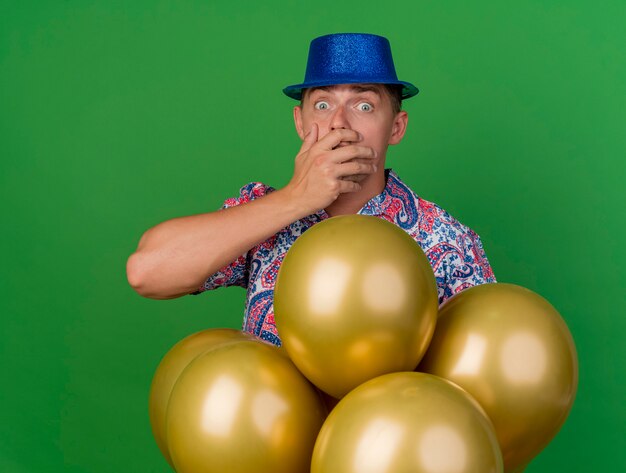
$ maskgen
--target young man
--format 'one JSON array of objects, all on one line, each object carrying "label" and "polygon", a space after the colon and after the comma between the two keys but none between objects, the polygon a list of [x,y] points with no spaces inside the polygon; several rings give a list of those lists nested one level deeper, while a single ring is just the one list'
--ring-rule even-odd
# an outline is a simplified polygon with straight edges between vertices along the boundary
[{"label": "young man", "polygon": [[436,205],[420,198],[390,169],[384,169],[387,146],[399,143],[407,130],[408,114],[400,109],[401,101],[417,94],[418,88],[397,78],[388,40],[380,36],[363,34],[335,34],[320,37],[311,42],[304,83],[285,88],[283,93],[302,102],[294,110],[295,128],[304,143],[296,157],[293,176],[287,186],[278,190],[261,183],[251,183],[241,188],[239,197],[227,199],[220,211],[169,220],[149,229],[141,238],[137,250],[128,260],[127,271],[130,284],[142,296],[158,299],[168,299],[230,285],[244,286],[248,290],[243,329],[275,344],[281,344],[274,322],[273,299],[274,283],[284,255],[298,237],[311,226],[332,216],[356,213],[379,216],[401,227],[417,241],[428,257],[436,276],[440,303],[466,287],[496,281],[477,234]]}]

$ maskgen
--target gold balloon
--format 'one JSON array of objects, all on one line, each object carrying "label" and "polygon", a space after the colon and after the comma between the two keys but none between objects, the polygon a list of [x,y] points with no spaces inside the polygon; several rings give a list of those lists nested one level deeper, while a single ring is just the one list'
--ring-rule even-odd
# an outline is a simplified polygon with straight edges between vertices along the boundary
[{"label": "gold balloon", "polygon": [[418,244],[402,229],[378,217],[358,215],[332,217],[312,227],[297,240],[286,254],[277,278],[274,297],[275,320],[284,346],[295,364],[318,388],[339,399],[361,383],[385,373],[413,370],[425,352],[435,327],[438,306],[436,281],[431,266]]},{"label": "gold balloon", "polygon": [[149,397],[149,416],[154,437],[160,450],[169,464],[173,466],[167,445],[166,426],[166,413],[171,391],[176,381],[183,370],[195,357],[210,349],[223,343],[239,340],[254,340],[253,336],[243,332],[231,329],[209,329],[188,336],[173,346],[162,359],[153,377]]},{"label": "gold balloon", "polygon": [[565,323],[555,308],[539,295],[520,286],[497,283],[472,287],[450,298],[441,308],[436,331],[428,350],[417,370],[434,374],[455,382],[470,393],[483,407],[494,424],[504,459],[505,473],[520,472],[551,440],[566,420],[574,400],[578,382],[578,361],[573,339]]},{"label": "gold balloon", "polygon": [[478,403],[466,392],[447,380],[423,373],[405,372],[384,375],[368,381],[345,396],[330,414],[323,426],[316,442],[312,460],[311,473],[497,473],[502,472],[502,458],[492,424]]},{"label": "gold balloon", "polygon": [[255,472],[298,473],[308,471],[315,439],[326,415],[326,410],[316,390],[302,375],[288,358],[281,354],[278,348],[257,341],[241,341],[219,346],[199,356],[185,368],[172,390],[167,413],[167,436],[170,454],[177,473],[222,473],[226,472],[249,473]]}]

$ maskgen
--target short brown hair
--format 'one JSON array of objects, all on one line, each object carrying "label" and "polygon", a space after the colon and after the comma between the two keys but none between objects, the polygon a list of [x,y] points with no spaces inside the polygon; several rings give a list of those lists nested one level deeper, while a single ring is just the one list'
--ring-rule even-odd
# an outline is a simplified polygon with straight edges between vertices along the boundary
[{"label": "short brown hair", "polygon": [[384,87],[387,92],[391,102],[392,110],[395,115],[401,111],[402,107],[402,94],[403,86],[399,85],[391,84],[384,84]]}]

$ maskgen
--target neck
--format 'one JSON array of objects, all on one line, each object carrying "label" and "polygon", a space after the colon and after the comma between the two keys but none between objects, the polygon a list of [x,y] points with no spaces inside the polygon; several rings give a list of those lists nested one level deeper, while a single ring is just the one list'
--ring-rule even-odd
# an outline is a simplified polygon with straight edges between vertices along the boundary
[{"label": "neck", "polygon": [[384,167],[376,173],[368,176],[367,178],[360,182],[361,187],[360,191],[340,194],[338,198],[325,209],[326,213],[331,217],[342,215],[356,214],[369,200],[383,192],[386,185],[386,179]]}]

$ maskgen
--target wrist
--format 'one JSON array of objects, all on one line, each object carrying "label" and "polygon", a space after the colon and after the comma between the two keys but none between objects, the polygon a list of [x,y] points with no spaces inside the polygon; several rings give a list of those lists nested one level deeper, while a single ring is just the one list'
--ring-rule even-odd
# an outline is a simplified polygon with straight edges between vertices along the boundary
[{"label": "wrist", "polygon": [[294,221],[301,219],[319,210],[311,208],[310,203],[308,206],[305,199],[303,199],[297,191],[289,183],[286,186],[276,191],[275,193],[280,200],[282,210],[292,217]]}]

